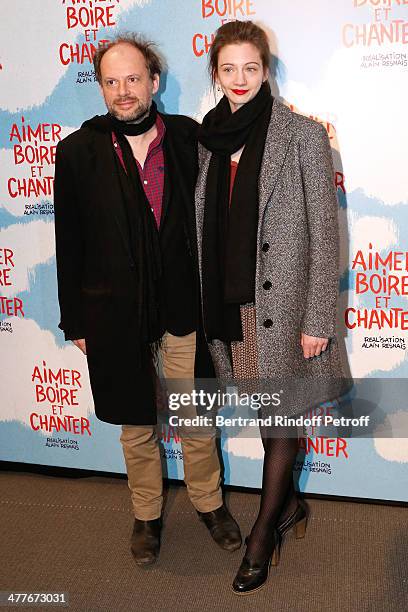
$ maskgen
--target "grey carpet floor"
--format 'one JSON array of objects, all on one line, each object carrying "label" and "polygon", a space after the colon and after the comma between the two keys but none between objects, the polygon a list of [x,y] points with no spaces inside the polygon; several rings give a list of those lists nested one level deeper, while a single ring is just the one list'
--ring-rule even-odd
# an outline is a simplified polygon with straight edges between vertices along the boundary
[{"label": "grey carpet floor", "polygon": [[[408,609],[408,539],[407,508],[310,499],[311,515],[305,539],[297,541],[291,533],[284,541],[279,567],[272,568],[267,585],[252,596],[239,597],[233,594],[230,585],[241,560],[243,549],[229,554],[216,546],[190,504],[184,487],[170,487],[167,496],[161,556],[158,564],[149,568],[139,568],[134,564],[128,547],[133,521],[126,480],[98,477],[75,479],[23,473],[0,472],[0,541],[1,545],[0,590],[68,592],[70,611],[206,612],[212,610],[232,611],[317,612],[401,612]],[[227,503],[246,536],[255,516],[259,501],[258,494],[233,492],[227,495]]]}]

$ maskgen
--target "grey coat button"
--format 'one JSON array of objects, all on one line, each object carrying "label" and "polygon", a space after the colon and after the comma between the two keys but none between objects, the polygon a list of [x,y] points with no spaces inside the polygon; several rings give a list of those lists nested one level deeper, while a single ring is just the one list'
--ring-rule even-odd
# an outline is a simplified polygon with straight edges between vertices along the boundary
[{"label": "grey coat button", "polygon": [[265,242],[262,246],[262,250],[263,252],[267,252],[269,250],[269,246],[270,246],[268,242]]},{"label": "grey coat button", "polygon": [[273,323],[274,322],[270,319],[266,319],[263,324],[263,325],[265,328],[269,328],[272,327]]},{"label": "grey coat button", "polygon": [[266,290],[270,290],[272,286],[272,283],[269,281],[265,281],[263,284],[263,288]]}]

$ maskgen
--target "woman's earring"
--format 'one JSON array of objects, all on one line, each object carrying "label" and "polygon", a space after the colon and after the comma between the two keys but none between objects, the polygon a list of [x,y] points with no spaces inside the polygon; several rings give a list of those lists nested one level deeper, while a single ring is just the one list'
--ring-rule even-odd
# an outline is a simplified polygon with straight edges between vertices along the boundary
[{"label": "woman's earring", "polygon": [[221,90],[221,88],[218,84],[217,89],[217,91],[220,92]]}]

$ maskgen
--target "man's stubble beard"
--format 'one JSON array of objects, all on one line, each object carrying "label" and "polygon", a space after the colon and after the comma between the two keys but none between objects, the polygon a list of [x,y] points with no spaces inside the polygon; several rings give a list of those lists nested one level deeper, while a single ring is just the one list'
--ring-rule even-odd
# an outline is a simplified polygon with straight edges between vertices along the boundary
[{"label": "man's stubble beard", "polygon": [[107,104],[107,107],[110,114],[120,121],[128,123],[140,123],[149,114],[152,101],[151,99],[147,104],[139,101],[139,105],[135,111],[129,115],[130,114],[125,113],[115,110],[115,106]]}]

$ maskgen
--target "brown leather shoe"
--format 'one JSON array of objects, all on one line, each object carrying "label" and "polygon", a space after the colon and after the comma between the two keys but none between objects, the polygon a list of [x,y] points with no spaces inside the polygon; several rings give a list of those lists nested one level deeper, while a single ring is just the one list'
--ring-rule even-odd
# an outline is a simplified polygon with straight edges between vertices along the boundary
[{"label": "brown leather shoe", "polygon": [[149,565],[155,563],[158,557],[160,548],[160,538],[162,523],[162,519],[160,518],[152,520],[144,521],[135,518],[135,521],[133,531],[131,538],[131,552],[137,565]]},{"label": "brown leather shoe", "polygon": [[232,552],[240,548],[242,541],[240,530],[238,525],[224,504],[221,507],[213,511],[204,513],[197,511],[199,518],[207,527],[212,537],[219,546],[225,550]]}]

